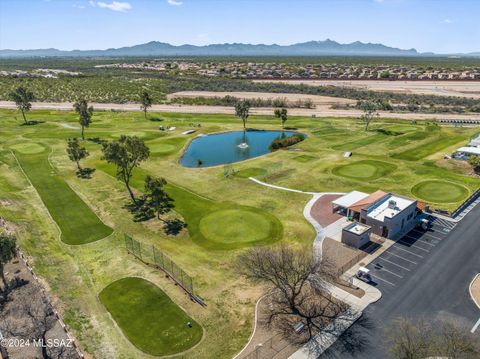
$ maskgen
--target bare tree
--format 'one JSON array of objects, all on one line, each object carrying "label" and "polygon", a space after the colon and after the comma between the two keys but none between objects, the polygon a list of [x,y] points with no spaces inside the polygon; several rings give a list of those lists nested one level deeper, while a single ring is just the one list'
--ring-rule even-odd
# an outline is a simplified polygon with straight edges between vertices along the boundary
[{"label": "bare tree", "polygon": [[363,101],[358,104],[360,108],[363,112],[363,116],[362,114],[361,118],[365,124],[365,131],[368,131],[369,126],[372,121],[376,118],[380,116],[378,112],[379,106],[376,102],[368,101]]},{"label": "bare tree", "polygon": [[442,357],[452,359],[472,359],[480,357],[480,340],[473,336],[464,328],[455,322],[447,321],[436,322],[421,320],[412,321],[407,319],[398,319],[387,330],[388,336],[392,344],[390,350],[391,354],[396,358],[403,359],[417,359],[431,357]]},{"label": "bare tree", "polygon": [[238,267],[241,273],[251,280],[269,285],[271,291],[270,300],[270,312],[267,319],[267,325],[281,334],[287,340],[295,344],[302,344],[307,342],[318,334],[338,334],[338,328],[334,325],[334,321],[339,319],[348,321],[353,317],[348,305],[332,297],[327,290],[327,283],[332,281],[332,275],[331,266],[324,262],[316,261],[310,252],[293,249],[289,247],[283,246],[277,249],[267,248],[255,248],[248,251],[239,257]]},{"label": "bare tree", "polygon": [[[35,348],[39,352],[34,356],[45,359],[74,358],[79,357],[74,348],[63,345],[47,345],[49,338],[53,340],[51,332],[58,323],[52,307],[47,298],[42,292],[41,287],[37,284],[31,282],[12,291],[8,302],[2,310],[1,315],[0,330],[5,338],[15,338],[29,340],[40,340],[43,345]],[[10,348],[6,348],[8,352]]]}]

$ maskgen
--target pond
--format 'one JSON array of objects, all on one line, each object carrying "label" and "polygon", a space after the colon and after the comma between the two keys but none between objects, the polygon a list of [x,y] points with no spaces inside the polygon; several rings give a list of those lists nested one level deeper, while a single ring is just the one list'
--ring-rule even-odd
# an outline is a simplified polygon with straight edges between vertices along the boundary
[{"label": "pond", "polygon": [[273,140],[283,137],[290,137],[299,133],[290,131],[236,131],[214,134],[195,138],[188,146],[180,160],[180,164],[185,167],[207,167],[237,162],[263,155],[271,152],[269,147]]}]

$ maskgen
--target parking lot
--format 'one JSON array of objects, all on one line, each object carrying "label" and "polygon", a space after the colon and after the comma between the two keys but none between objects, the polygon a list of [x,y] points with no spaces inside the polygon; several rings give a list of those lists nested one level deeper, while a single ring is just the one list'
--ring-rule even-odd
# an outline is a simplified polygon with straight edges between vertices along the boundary
[{"label": "parking lot", "polygon": [[447,220],[431,217],[431,227],[427,230],[419,228],[415,228],[399,240],[367,266],[370,271],[371,276],[375,286],[382,291],[383,295],[395,292],[396,288],[401,286],[403,281],[408,279],[429,255],[431,255],[442,242],[448,240],[448,233],[455,227],[456,223]]}]

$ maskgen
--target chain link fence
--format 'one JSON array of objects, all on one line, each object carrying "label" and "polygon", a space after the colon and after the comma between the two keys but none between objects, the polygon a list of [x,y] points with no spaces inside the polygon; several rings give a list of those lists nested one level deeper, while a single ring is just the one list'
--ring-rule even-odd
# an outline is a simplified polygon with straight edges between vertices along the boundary
[{"label": "chain link fence", "polygon": [[125,241],[125,245],[128,252],[146,264],[152,265],[162,270],[180,286],[196,301],[201,305],[205,305],[203,299],[194,293],[194,287],[192,278],[165,254],[154,246],[143,244],[126,234],[124,235]]}]

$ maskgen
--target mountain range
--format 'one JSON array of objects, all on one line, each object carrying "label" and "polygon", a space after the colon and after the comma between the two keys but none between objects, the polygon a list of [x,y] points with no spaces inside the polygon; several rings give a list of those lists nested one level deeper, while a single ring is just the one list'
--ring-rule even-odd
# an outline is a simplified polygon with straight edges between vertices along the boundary
[{"label": "mountain range", "polygon": [[[127,47],[111,48],[104,50],[74,50],[68,51],[51,48],[46,49],[16,50],[4,49],[0,51],[0,58],[12,57],[16,58],[23,57],[121,57],[176,56],[301,56],[435,56],[435,53],[420,53],[415,49],[400,49],[380,44],[356,42],[344,44],[329,39],[322,41],[311,41],[286,45],[246,44],[238,43],[213,44],[201,46],[185,44],[177,46],[162,42],[155,41]],[[479,52],[469,54],[455,54],[462,56],[480,56]]]},{"label": "mountain range", "polygon": [[6,49],[0,50],[0,57],[100,57],[133,56],[137,57],[148,56],[336,56],[416,56],[420,54],[414,49],[405,50],[386,46],[382,44],[363,43],[358,41],[348,44],[342,44],[328,39],[324,41],[312,41],[287,45],[244,44],[238,43],[213,44],[200,46],[186,44],[177,46],[166,43],[155,41],[129,47],[111,48],[104,50],[77,50],[65,51],[52,48],[27,50],[14,50]]}]

